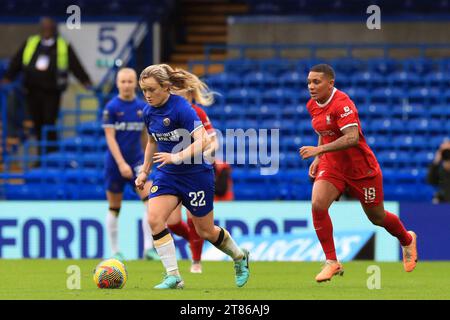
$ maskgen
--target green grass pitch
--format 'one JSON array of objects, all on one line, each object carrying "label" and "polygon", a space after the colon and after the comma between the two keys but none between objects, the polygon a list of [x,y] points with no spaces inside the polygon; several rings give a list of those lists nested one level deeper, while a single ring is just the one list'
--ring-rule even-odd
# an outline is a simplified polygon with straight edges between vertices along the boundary
[{"label": "green grass pitch", "polygon": [[[234,283],[234,271],[232,262],[203,262],[203,274],[189,274],[190,263],[186,261],[178,262],[186,286],[184,290],[171,290],[159,291],[151,288],[161,281],[163,269],[161,263],[156,261],[125,261],[129,277],[124,289],[109,290],[97,288],[92,279],[92,273],[99,260],[30,260],[0,260],[0,272],[2,276],[0,287],[0,299],[92,299],[107,300],[111,299],[192,300],[206,300],[210,299],[227,300],[261,300],[320,299],[450,299],[450,277],[447,273],[450,269],[450,262],[419,262],[415,271],[411,273],[404,272],[401,263],[379,263],[371,261],[344,263],[345,273],[343,277],[334,277],[331,282],[318,284],[313,280],[320,268],[320,263],[302,262],[251,262],[250,267],[251,275],[248,283],[242,288],[237,288]],[[81,290],[68,290],[66,283],[69,276],[66,272],[69,265],[78,265],[81,271]],[[371,265],[378,265],[381,271],[381,288],[369,290],[366,283],[370,275],[366,269]]]}]

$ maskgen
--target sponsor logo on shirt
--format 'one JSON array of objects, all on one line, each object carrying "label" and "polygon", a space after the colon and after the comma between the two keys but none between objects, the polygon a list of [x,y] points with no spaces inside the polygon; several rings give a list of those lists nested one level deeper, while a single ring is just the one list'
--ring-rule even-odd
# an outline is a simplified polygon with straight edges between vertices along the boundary
[{"label": "sponsor logo on shirt", "polygon": [[336,134],[331,130],[327,130],[323,131],[319,131],[318,134],[320,134],[322,136],[333,136]]},{"label": "sponsor logo on shirt", "polygon": [[329,125],[331,124],[331,117],[328,113],[326,116],[326,124]]},{"label": "sponsor logo on shirt", "polygon": [[142,131],[144,127],[144,123],[142,122],[116,122],[114,125],[115,130],[118,131]]},{"label": "sponsor logo on shirt", "polygon": [[346,106],[344,108],[344,113],[339,116],[342,118],[346,117],[354,112],[353,111],[353,110],[350,109],[350,107]]},{"label": "sponsor logo on shirt", "polygon": [[180,135],[178,131],[178,129],[177,129],[170,132],[164,133],[152,133],[153,138],[157,141],[170,142],[178,142],[180,139]]}]

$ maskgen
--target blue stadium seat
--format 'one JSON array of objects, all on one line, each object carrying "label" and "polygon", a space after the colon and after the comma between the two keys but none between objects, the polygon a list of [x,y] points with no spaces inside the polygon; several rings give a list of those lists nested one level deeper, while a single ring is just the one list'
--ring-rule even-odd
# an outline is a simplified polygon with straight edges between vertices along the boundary
[{"label": "blue stadium seat", "polygon": [[450,140],[450,133],[446,134],[448,135],[439,135],[430,137],[428,141],[430,146],[433,150],[437,150],[444,141],[445,140]]},{"label": "blue stadium seat", "polygon": [[420,88],[414,88],[410,90],[408,94],[408,98],[410,103],[419,103],[426,104],[435,103],[439,103],[440,98],[442,93],[437,89],[435,88],[430,88],[422,87]]},{"label": "blue stadium seat", "polygon": [[297,60],[292,60],[276,58],[272,58],[274,59],[264,59],[260,61],[259,60],[260,70],[262,71],[271,74],[277,78],[279,78],[281,74],[287,73],[288,72],[292,70],[296,70],[297,64]]},{"label": "blue stadium seat", "polygon": [[440,105],[432,105],[428,111],[429,115],[434,118],[440,118],[444,119],[446,118],[450,118],[450,109],[447,105],[444,104]]},{"label": "blue stadium seat", "polygon": [[245,104],[255,104],[259,102],[260,98],[260,93],[259,91],[255,89],[245,88],[242,88],[238,89],[234,89],[230,90],[225,98],[226,103],[230,103],[230,104],[234,103]]},{"label": "blue stadium seat", "polygon": [[375,150],[381,150],[392,149],[393,147],[391,138],[385,135],[371,135],[366,138],[366,140],[369,146]]},{"label": "blue stadium seat", "polygon": [[221,112],[221,113],[228,122],[228,120],[239,119],[243,119],[243,113],[246,108],[245,106],[238,104],[226,104],[223,108]]},{"label": "blue stadium seat", "polygon": [[257,64],[256,64],[254,60],[238,59],[235,59],[231,60],[227,60],[224,65],[225,71],[227,73],[232,73],[240,76],[244,76],[246,74],[250,72],[257,71],[259,68]]},{"label": "blue stadium seat", "polygon": [[427,118],[428,116],[428,112],[422,104],[406,104],[408,105],[396,106],[393,108],[391,108],[391,113],[394,117],[401,118],[405,120],[412,118]]},{"label": "blue stadium seat", "polygon": [[448,127],[447,122],[434,119],[429,120],[427,119],[412,119],[407,122],[407,128],[408,128],[410,132],[422,133],[429,132],[437,132],[442,133],[444,134],[448,129]]},{"label": "blue stadium seat", "polygon": [[437,71],[431,72],[425,75],[424,80],[427,87],[436,87],[447,88],[450,84],[450,75],[447,73],[443,72],[439,70],[440,71]]},{"label": "blue stadium seat", "polygon": [[371,101],[374,103],[387,103],[396,104],[400,103],[405,99],[405,95],[403,91],[399,88],[382,87],[374,90],[371,95]]},{"label": "blue stadium seat", "polygon": [[[338,73],[347,74],[351,74],[362,71],[367,69],[366,63],[362,60],[360,60],[352,58],[337,58],[331,60],[330,63],[334,68],[334,69],[338,75]],[[338,76],[337,79],[339,79]]]},{"label": "blue stadium seat", "polygon": [[403,167],[406,165],[409,165],[414,162],[412,160],[409,152],[405,151],[382,151],[384,152],[379,152],[377,155],[378,160],[380,163],[382,167],[392,168],[396,168]]},{"label": "blue stadium seat", "polygon": [[278,81],[276,77],[269,73],[260,71],[256,71],[246,74],[243,78],[243,84],[248,87],[251,88],[263,89],[264,90],[271,87],[275,87],[277,85]]},{"label": "blue stadium seat", "polygon": [[375,72],[363,71],[355,73],[351,76],[351,77],[350,81],[352,86],[363,86],[367,88],[374,88],[387,85],[387,79],[379,74]]},{"label": "blue stadium seat", "polygon": [[248,120],[241,119],[243,120],[231,120],[226,122],[226,129],[241,129],[245,130],[250,129],[257,129],[259,126],[258,121],[254,120]]},{"label": "blue stadium seat", "polygon": [[389,79],[391,83],[391,85],[398,86],[396,85],[405,86],[415,86],[420,83],[422,82],[422,78],[415,73],[411,72],[403,71],[398,71],[389,75]]},{"label": "blue stadium seat", "polygon": [[350,87],[352,88],[347,88],[342,90],[353,100],[356,105],[367,103],[369,98],[369,91],[366,89],[362,87]]},{"label": "blue stadium seat", "polygon": [[27,184],[28,183],[42,183],[47,182],[60,183],[64,182],[64,171],[62,170],[51,168],[36,168],[24,173],[24,178]]},{"label": "blue stadium seat", "polygon": [[418,152],[418,153],[411,155],[413,159],[414,163],[415,163],[418,165],[423,167],[427,167],[433,161],[435,153],[433,152]]},{"label": "blue stadium seat", "polygon": [[281,86],[287,88],[293,88],[297,89],[304,88],[307,77],[307,73],[296,71],[289,71],[289,72],[281,74],[278,79],[280,83]]},{"label": "blue stadium seat", "polygon": [[396,184],[408,183],[412,184],[421,183],[425,182],[425,178],[428,171],[424,169],[410,168],[398,168],[396,169],[383,169],[383,175],[384,181],[389,184]]},{"label": "blue stadium seat", "polygon": [[401,132],[404,130],[405,122],[401,120],[397,119],[377,119],[368,123],[370,127],[370,131],[373,132],[387,132],[391,133],[396,132]]},{"label": "blue stadium seat", "polygon": [[270,89],[266,91],[262,94],[262,102],[266,104],[277,103],[283,104],[296,103],[299,98],[299,94],[297,90],[289,89],[275,88],[277,89]]},{"label": "blue stadium seat", "polygon": [[387,104],[361,104],[357,106],[358,112],[361,115],[366,116],[370,119],[381,118],[385,118],[388,113],[389,115],[389,113],[391,109]]},{"label": "blue stadium seat", "polygon": [[393,138],[392,142],[395,147],[402,149],[421,149],[426,148],[426,147],[428,143],[428,139],[422,136],[414,135],[401,135]]},{"label": "blue stadium seat", "polygon": [[385,76],[386,75],[394,72],[398,70],[401,70],[402,66],[401,67],[401,62],[393,59],[381,58],[373,58],[375,59],[370,59],[368,63],[368,70],[372,72],[375,72],[381,74]]},{"label": "blue stadium seat", "polygon": [[405,58],[407,59],[403,59],[403,69],[407,72],[412,72],[418,75],[418,76],[422,76],[430,71],[434,69],[434,64],[432,60],[425,58]]}]

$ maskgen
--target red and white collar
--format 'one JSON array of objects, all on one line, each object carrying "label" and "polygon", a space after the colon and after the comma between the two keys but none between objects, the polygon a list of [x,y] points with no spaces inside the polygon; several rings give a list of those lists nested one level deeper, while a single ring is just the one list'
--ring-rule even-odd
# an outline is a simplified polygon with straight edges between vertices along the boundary
[{"label": "red and white collar", "polygon": [[320,103],[316,100],[317,105],[322,108],[323,107],[327,106],[330,102],[332,99],[334,95],[337,90],[338,89],[334,88],[333,89],[332,93],[328,100],[324,103],[322,104]]}]

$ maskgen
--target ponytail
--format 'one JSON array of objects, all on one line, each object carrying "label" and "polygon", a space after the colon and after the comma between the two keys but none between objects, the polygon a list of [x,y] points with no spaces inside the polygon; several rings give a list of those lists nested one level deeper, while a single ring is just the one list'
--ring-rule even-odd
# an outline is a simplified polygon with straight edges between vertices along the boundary
[{"label": "ponytail", "polygon": [[207,85],[195,75],[185,70],[176,68],[175,70],[170,66],[166,64],[159,64],[150,66],[143,70],[140,76],[139,82],[147,78],[152,77],[162,86],[165,85],[169,85],[170,91],[176,94],[181,94],[186,92],[192,95],[193,99],[202,106],[209,106],[213,104],[214,100],[213,92],[211,92]]}]

